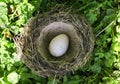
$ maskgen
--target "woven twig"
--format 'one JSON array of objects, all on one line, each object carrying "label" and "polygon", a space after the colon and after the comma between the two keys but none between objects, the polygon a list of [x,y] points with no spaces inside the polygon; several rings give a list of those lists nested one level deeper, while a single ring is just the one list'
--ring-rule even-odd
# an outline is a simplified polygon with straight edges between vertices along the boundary
[{"label": "woven twig", "polygon": [[[67,72],[74,71],[74,69],[78,67],[82,67],[88,60],[91,56],[91,53],[93,49],[94,45],[94,38],[93,34],[92,29],[84,17],[80,15],[76,14],[75,14],[73,10],[68,11],[68,8],[65,12],[65,9],[58,8],[58,10],[56,10],[49,12],[43,13],[45,14],[38,15],[30,19],[27,24],[23,33],[21,34],[22,38],[17,38],[20,39],[16,41],[18,52],[25,64],[37,74],[44,77],[49,76],[61,76],[67,73]],[[69,47],[66,53],[62,56],[58,58],[54,57],[49,53],[48,46],[52,38],[53,38],[57,35],[62,34],[62,33],[66,34],[69,36],[70,42]],[[59,25],[55,26],[55,22],[65,23],[68,27],[63,25],[57,24]],[[50,25],[52,24],[53,26],[51,27]]]}]

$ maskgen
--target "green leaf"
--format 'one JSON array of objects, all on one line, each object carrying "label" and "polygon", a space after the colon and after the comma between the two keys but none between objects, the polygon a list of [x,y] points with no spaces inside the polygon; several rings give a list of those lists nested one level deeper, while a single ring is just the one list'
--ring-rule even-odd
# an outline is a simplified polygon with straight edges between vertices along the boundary
[{"label": "green leaf", "polygon": [[18,4],[23,1],[21,0],[13,0],[15,4]]},{"label": "green leaf", "polygon": [[120,62],[116,62],[115,64],[114,62],[114,67],[119,70],[120,70]]},{"label": "green leaf", "polygon": [[95,64],[91,66],[91,70],[95,73],[100,73],[101,69],[101,67],[99,63],[95,63]]},{"label": "green leaf", "polygon": [[117,14],[116,13],[112,13],[112,14],[107,15],[104,17],[102,22],[103,22],[105,26],[109,25],[112,21],[116,20],[117,16]]},{"label": "green leaf", "polygon": [[106,53],[105,54],[105,58],[106,58],[104,62],[107,68],[108,67],[112,67],[113,63],[115,59],[115,56],[110,52]]},{"label": "green leaf", "polygon": [[18,5],[17,8],[16,7],[19,17],[19,18],[16,23],[18,25],[24,25],[31,16],[32,18],[33,11],[34,13],[34,9],[35,7],[34,6],[28,3],[22,3]]},{"label": "green leaf", "polygon": [[8,11],[7,6],[7,4],[3,2],[0,2],[0,15],[7,15]]},{"label": "green leaf", "polygon": [[20,75],[20,78],[23,79],[27,79],[32,78],[32,74],[30,73],[26,73],[24,72],[23,74],[23,71]]},{"label": "green leaf", "polygon": [[47,84],[58,84],[57,81],[58,80],[50,77],[49,78]]},{"label": "green leaf", "polygon": [[1,26],[8,23],[8,19],[7,15],[8,11],[6,3],[2,2],[0,2],[0,26]]},{"label": "green leaf", "polygon": [[112,75],[118,78],[119,76],[120,78],[120,70],[115,70]]},{"label": "green leaf", "polygon": [[1,66],[0,68],[0,78],[4,76],[4,70],[1,69]]},{"label": "green leaf", "polygon": [[8,17],[5,15],[0,15],[0,26],[1,26],[8,23]]},{"label": "green leaf", "polygon": [[119,35],[120,33],[120,25],[118,26],[116,26],[116,31]]},{"label": "green leaf", "polygon": [[120,52],[120,43],[112,43],[111,48],[115,51]]},{"label": "green leaf", "polygon": [[[96,53],[94,54],[99,57],[98,58],[99,59],[104,57],[104,53],[102,52],[98,52],[100,53]],[[96,59],[95,57],[95,60],[96,61],[99,61],[97,60]]]},{"label": "green leaf", "polygon": [[120,84],[116,81],[118,80],[113,79],[115,78],[109,77],[103,77],[102,79],[104,83],[105,84]]},{"label": "green leaf", "polygon": [[22,82],[22,84],[33,84],[31,80],[29,79],[23,79]]},{"label": "green leaf", "polygon": [[7,79],[9,82],[14,83],[12,84],[18,83],[19,79],[19,75],[15,72],[10,72],[12,73],[8,74]]},{"label": "green leaf", "polygon": [[7,71],[10,71],[12,68],[12,70],[16,68],[13,67],[13,64],[9,63],[8,65],[7,63]]},{"label": "green leaf", "polygon": [[72,80],[70,81],[69,81],[65,83],[62,84],[79,84],[80,80]]},{"label": "green leaf", "polygon": [[39,8],[42,1],[43,0],[33,0],[29,2],[29,3],[35,7],[34,10],[34,11]]},{"label": "green leaf", "polygon": [[92,24],[97,20],[97,14],[93,13],[95,12],[91,10],[92,11],[86,12],[86,17],[91,25]]},{"label": "green leaf", "polygon": [[[22,67],[20,70],[21,73],[25,73],[26,71],[26,73],[30,70],[26,67]],[[19,64],[19,66],[20,66],[20,65]]]},{"label": "green leaf", "polygon": [[66,74],[63,78],[63,82],[67,82],[67,77]]},{"label": "green leaf", "polygon": [[87,4],[86,9],[87,10],[95,10],[102,6],[101,4],[95,1],[92,2]]}]

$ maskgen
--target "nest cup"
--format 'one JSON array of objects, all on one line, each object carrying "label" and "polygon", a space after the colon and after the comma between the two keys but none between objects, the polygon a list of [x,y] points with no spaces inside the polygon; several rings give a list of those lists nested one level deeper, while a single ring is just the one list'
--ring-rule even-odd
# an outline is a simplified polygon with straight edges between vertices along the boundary
[{"label": "nest cup", "polygon": [[[67,10],[61,8],[57,8],[57,10],[52,11],[44,13],[45,14],[36,15],[36,16],[31,18],[26,25],[24,32],[19,36],[21,37],[17,37],[15,41],[17,45],[18,54],[26,65],[38,75],[41,76],[45,77],[54,76],[61,76],[67,73],[67,72],[74,71],[75,68],[84,66],[84,65],[88,60],[91,56],[91,53],[93,49],[94,45],[94,39],[92,29],[84,17],[80,15],[75,13],[72,9],[70,11],[66,9]],[[63,55],[59,57],[55,57],[50,54],[49,49],[49,45],[51,41],[55,36],[59,35],[61,34],[65,34],[68,36],[69,40],[69,45],[67,51]]]}]

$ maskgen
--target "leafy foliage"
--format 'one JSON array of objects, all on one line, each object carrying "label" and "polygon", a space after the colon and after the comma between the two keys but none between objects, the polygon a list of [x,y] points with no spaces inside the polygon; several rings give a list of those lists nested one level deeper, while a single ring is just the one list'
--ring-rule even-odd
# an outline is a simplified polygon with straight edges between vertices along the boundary
[{"label": "leafy foliage", "polygon": [[[120,15],[119,0],[52,0],[54,1],[48,0],[0,0],[0,84],[16,84],[14,83],[21,84],[54,84],[92,84],[119,84],[120,82]],[[15,45],[12,38],[21,32],[28,19],[39,13],[42,13],[46,11],[49,11],[51,7],[53,7],[57,4],[62,4],[67,5],[74,8],[79,14],[83,14],[86,18],[92,27],[94,32],[96,41],[95,42],[95,47],[93,52],[91,61],[86,65],[88,67],[85,67],[74,72],[74,74],[68,74],[66,75],[62,78],[56,79],[58,78],[45,78],[39,77],[36,75],[20,61],[20,57],[17,57],[16,52]]]}]

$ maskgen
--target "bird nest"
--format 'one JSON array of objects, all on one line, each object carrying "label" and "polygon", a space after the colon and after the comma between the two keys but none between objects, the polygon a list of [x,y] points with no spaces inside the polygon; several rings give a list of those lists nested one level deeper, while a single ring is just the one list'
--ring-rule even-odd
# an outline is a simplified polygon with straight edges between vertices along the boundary
[{"label": "bird nest", "polygon": [[[92,29],[84,17],[76,13],[72,10],[57,8],[57,10],[50,11],[43,14],[37,15],[29,20],[25,27],[25,28],[22,34],[18,37],[16,37],[15,42],[17,46],[18,54],[26,65],[38,75],[41,76],[45,77],[57,75],[55,76],[61,76],[67,73],[68,72],[73,71],[78,67],[82,67],[88,60],[91,56],[91,53],[93,49],[94,43],[94,41]],[[60,34],[66,34],[69,38],[69,45],[67,50],[65,54],[59,57],[55,57],[50,54],[48,47],[50,42],[55,36],[59,35]]]}]

